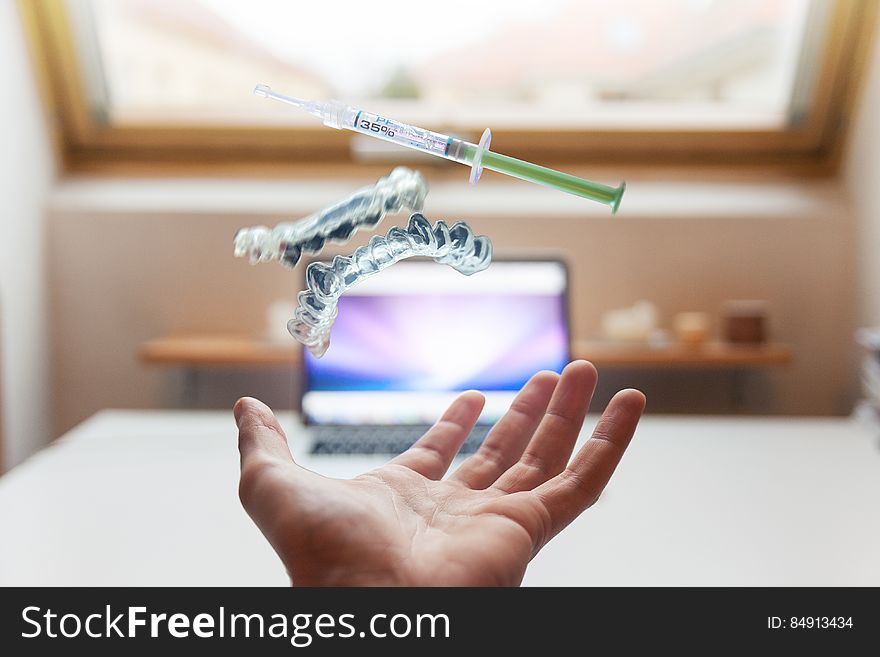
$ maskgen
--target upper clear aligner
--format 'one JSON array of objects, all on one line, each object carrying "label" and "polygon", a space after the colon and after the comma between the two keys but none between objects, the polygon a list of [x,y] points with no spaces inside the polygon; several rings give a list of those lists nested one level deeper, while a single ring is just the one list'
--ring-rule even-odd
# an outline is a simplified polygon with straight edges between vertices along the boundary
[{"label": "upper clear aligner", "polygon": [[320,252],[327,240],[346,243],[360,227],[375,227],[387,214],[399,212],[404,209],[414,212],[421,211],[428,189],[425,180],[418,172],[404,167],[397,167],[387,176],[380,179],[373,185],[359,190],[344,200],[296,222],[279,224],[273,229],[261,226],[240,229],[234,237],[234,252],[236,257],[247,256],[252,264],[276,259],[284,265],[292,268],[297,264],[303,252],[314,254]]},{"label": "upper clear aligner", "polygon": [[298,294],[298,307],[288,325],[288,331],[317,357],[321,357],[328,348],[331,328],[337,314],[338,299],[344,292],[369,276],[405,258],[416,256],[427,256],[439,263],[449,265],[466,276],[486,269],[492,261],[492,243],[487,236],[474,236],[472,229],[464,222],[459,221],[450,227],[441,219],[432,226],[422,214],[416,213],[410,217],[406,230],[399,227],[392,227],[385,236],[373,236],[367,245],[357,248],[351,256],[336,256],[330,264],[315,262],[310,264],[306,271],[307,289]]}]

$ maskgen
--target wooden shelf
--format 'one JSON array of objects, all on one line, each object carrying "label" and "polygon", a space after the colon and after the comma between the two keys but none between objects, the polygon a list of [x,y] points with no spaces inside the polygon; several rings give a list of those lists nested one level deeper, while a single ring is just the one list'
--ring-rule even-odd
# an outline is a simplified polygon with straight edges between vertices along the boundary
[{"label": "wooden shelf", "polygon": [[662,347],[654,347],[643,344],[624,344],[587,341],[578,341],[573,348],[573,356],[591,361],[598,368],[643,368],[647,369],[670,368],[712,368],[717,369],[780,366],[790,364],[793,359],[792,350],[786,344],[770,343],[759,345],[741,345],[718,342],[710,342],[700,346],[691,346],[672,344]]},{"label": "wooden shelf", "polygon": [[[653,347],[641,344],[634,345],[589,341],[577,341],[573,347],[573,357],[592,361],[598,368],[642,368],[646,369],[683,368],[727,369],[781,366],[791,363],[793,359],[792,351],[787,345],[776,343],[761,345],[737,345],[713,342],[697,347],[691,347],[675,344],[663,347]],[[277,342],[248,336],[195,334],[162,337],[143,343],[140,353],[141,361],[148,364],[193,367],[242,367],[287,366],[299,364],[301,358],[301,347],[292,340],[288,342]]]},{"label": "wooden shelf", "polygon": [[147,364],[208,367],[288,366],[298,364],[301,359],[301,348],[292,338],[286,342],[278,342],[246,336],[224,335],[177,335],[150,340],[142,345],[140,355],[141,361]]}]

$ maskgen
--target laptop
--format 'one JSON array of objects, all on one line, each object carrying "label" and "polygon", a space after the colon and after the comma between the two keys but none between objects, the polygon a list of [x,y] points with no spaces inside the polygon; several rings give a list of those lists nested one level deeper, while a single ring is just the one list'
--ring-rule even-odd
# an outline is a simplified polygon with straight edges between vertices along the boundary
[{"label": "laptop", "polygon": [[405,450],[435,422],[460,391],[477,388],[487,396],[484,411],[461,451],[474,452],[495,422],[505,413],[517,392],[538,370],[560,371],[571,360],[567,296],[568,272],[562,260],[495,260],[488,269],[468,277],[432,261],[406,261],[398,263],[354,287],[341,297],[328,351],[319,359],[304,351],[301,408],[303,419],[311,436],[311,452],[319,454],[396,454]]}]

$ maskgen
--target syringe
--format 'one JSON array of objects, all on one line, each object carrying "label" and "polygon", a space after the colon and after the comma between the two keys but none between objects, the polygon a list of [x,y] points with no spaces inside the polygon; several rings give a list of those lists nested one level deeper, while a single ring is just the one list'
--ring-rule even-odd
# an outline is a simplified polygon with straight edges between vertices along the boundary
[{"label": "syringe", "polygon": [[478,145],[348,106],[340,101],[333,100],[324,102],[303,100],[274,92],[269,86],[260,84],[253,90],[256,95],[277,100],[302,109],[322,119],[325,125],[338,129],[343,128],[467,165],[471,167],[470,183],[477,183],[484,168],[531,182],[547,186],[608,205],[616,213],[625,189],[625,181],[615,188],[494,152],[489,151],[491,132],[487,127]]}]

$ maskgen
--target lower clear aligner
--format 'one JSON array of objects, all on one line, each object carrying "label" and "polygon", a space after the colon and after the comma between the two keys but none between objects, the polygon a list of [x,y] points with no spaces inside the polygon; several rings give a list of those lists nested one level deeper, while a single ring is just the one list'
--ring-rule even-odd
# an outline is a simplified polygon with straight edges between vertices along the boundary
[{"label": "lower clear aligner", "polygon": [[234,237],[234,252],[236,257],[248,257],[252,265],[264,261],[278,260],[282,264],[291,268],[298,263],[303,253],[315,254],[320,252],[328,240],[344,244],[359,228],[373,228],[388,214],[396,213],[405,209],[411,212],[421,211],[428,189],[424,178],[416,171],[403,167],[396,167],[389,175],[380,179],[373,185],[359,190],[347,198],[325,209],[292,223],[282,223],[271,229],[262,225],[240,229]]},{"label": "lower clear aligner", "polygon": [[314,262],[306,270],[307,289],[299,293],[297,310],[287,326],[291,335],[309,349],[313,355],[320,358],[329,346],[330,332],[338,311],[338,300],[343,293],[361,281],[403,259],[416,256],[430,257],[439,263],[448,265],[464,275],[470,275],[486,269],[492,261],[492,243],[487,236],[474,236],[472,229],[464,222],[460,221],[450,226],[440,219],[433,226],[421,213],[415,213],[410,218],[406,228],[392,227],[385,236],[373,236],[367,245],[360,247],[350,256],[336,256],[330,264]]}]

